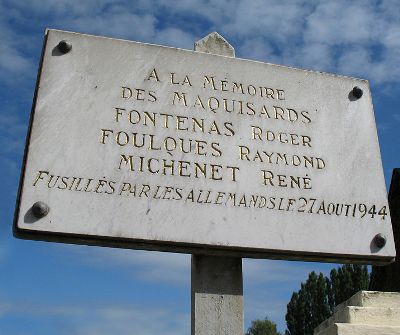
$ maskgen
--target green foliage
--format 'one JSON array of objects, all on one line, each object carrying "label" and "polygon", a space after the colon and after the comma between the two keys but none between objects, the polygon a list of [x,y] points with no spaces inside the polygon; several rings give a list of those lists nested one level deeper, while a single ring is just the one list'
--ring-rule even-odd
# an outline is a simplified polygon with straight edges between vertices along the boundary
[{"label": "green foliage", "polygon": [[282,335],[277,331],[277,327],[275,323],[271,321],[266,317],[264,320],[256,320],[252,321],[251,325],[248,330],[247,329],[246,335]]},{"label": "green foliage", "polygon": [[297,293],[293,293],[292,297],[287,307],[286,321],[289,335],[304,335],[313,334],[313,329],[328,317],[330,316],[330,311],[327,294],[327,283],[322,273],[317,276],[316,272],[311,272],[306,282],[301,284],[301,288]]},{"label": "green foliage", "polygon": [[335,307],[349,298],[354,294],[359,291],[368,289],[369,283],[369,278],[368,271],[366,266],[354,265],[344,265],[340,268],[336,269],[332,269],[330,273],[330,280],[328,280],[328,291],[327,291],[329,302],[330,308],[332,312]]},{"label": "green foliage", "polygon": [[315,328],[332,314],[335,306],[346,300],[360,290],[368,289],[369,281],[368,271],[366,266],[354,265],[343,265],[343,266],[330,272],[330,278],[324,277],[322,273],[318,275],[314,272],[310,273],[306,283],[302,283],[299,291],[293,293],[290,301],[287,306],[286,322],[287,326],[286,335],[312,335]]}]

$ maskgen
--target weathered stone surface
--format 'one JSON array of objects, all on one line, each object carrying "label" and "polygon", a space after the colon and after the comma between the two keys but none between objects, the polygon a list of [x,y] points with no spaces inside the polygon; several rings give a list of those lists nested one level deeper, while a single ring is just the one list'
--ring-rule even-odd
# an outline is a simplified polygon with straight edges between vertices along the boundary
[{"label": "weathered stone surface", "polygon": [[388,307],[393,308],[400,309],[400,293],[396,292],[389,292],[367,291],[359,291],[349,299],[337,306],[334,310],[339,310],[347,306],[370,307],[384,307],[384,308]]},{"label": "weathered stone surface", "polygon": [[219,55],[226,56],[235,57],[235,50],[221,35],[216,32],[213,32],[208,35],[195,43],[194,48],[195,51],[204,52]]},{"label": "weathered stone surface", "polygon": [[[203,53],[132,42],[50,30],[47,35],[26,158],[19,203],[16,210],[15,231],[17,236],[69,242],[200,253],[229,253],[240,256],[303,259],[389,261],[395,254],[370,92],[367,81]],[[46,203],[51,210],[45,217],[38,219],[32,216],[31,206],[38,201]],[[387,237],[387,243],[381,250],[372,241],[379,232]],[[62,39],[71,43],[72,49],[64,54],[57,46]],[[365,92],[358,100],[350,93],[356,85]]]},{"label": "weathered stone surface", "polygon": [[210,334],[243,335],[243,299],[242,260],[238,258],[201,256],[197,255],[192,257],[192,335],[208,335]]},{"label": "weathered stone surface", "polygon": [[333,315],[318,326],[314,331],[314,335],[336,335],[359,334],[381,334],[385,335],[394,334],[400,334],[400,293],[360,291],[344,303],[338,305]]},{"label": "weathered stone surface", "polygon": [[380,326],[362,325],[346,324],[336,323],[318,333],[315,333],[315,335],[400,335],[400,327],[392,326]]},{"label": "weathered stone surface", "polygon": [[396,308],[388,307],[365,307],[349,306],[345,306],[335,312],[333,316],[329,320],[328,324],[337,323],[350,323],[354,324],[375,325],[400,326],[400,309]]}]

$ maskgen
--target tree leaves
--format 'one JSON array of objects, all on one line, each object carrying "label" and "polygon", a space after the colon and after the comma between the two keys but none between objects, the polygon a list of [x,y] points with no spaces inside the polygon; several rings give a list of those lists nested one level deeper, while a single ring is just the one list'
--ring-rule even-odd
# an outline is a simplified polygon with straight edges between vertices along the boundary
[{"label": "tree leaves", "polygon": [[293,293],[290,301],[287,306],[287,312],[286,317],[287,329],[286,334],[291,335],[312,335],[314,330],[319,324],[332,315],[335,306],[346,300],[360,290],[367,289],[369,284],[369,277],[367,267],[358,265],[343,265],[341,268],[331,270],[330,274],[330,278],[324,277],[321,272],[318,276],[314,271],[310,273],[306,282],[301,284],[301,289],[297,292]]},{"label": "tree leaves", "polygon": [[245,335],[282,335],[277,331],[277,327],[275,323],[271,321],[270,321],[267,316],[264,320],[256,320],[252,321],[251,325]]}]

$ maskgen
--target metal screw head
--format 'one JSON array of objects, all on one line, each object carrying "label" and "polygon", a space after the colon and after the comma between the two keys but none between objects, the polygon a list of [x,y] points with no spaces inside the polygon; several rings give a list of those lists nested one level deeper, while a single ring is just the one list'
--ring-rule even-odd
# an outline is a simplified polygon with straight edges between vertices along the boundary
[{"label": "metal screw head", "polygon": [[362,89],[357,86],[356,86],[352,89],[352,93],[355,98],[358,99],[362,97],[363,93]]},{"label": "metal screw head", "polygon": [[386,242],[386,238],[385,236],[381,234],[377,234],[374,238],[375,245],[379,248],[383,248],[385,246]]},{"label": "metal screw head", "polygon": [[48,214],[50,209],[48,205],[45,203],[41,201],[37,201],[39,202],[35,202],[32,207],[32,211],[33,215],[37,218],[41,218],[47,215]]},{"label": "metal screw head", "polygon": [[63,40],[59,42],[58,47],[59,51],[64,54],[68,53],[72,48],[72,44],[69,42],[65,40]]}]

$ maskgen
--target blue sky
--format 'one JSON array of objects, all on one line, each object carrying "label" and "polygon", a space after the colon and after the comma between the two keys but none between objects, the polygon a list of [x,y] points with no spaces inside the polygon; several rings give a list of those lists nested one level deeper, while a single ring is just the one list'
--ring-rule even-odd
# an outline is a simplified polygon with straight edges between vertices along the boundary
[{"label": "blue sky", "polygon": [[[213,31],[218,31],[235,47],[237,57],[336,73],[368,79],[371,86],[386,181],[389,186],[392,169],[400,166],[398,129],[400,124],[400,3],[396,1],[254,1],[247,0],[173,1],[164,0],[114,1],[90,0],[86,1],[16,0],[10,1],[0,0],[0,172],[1,179],[0,220],[0,333],[9,335],[30,334],[97,334],[176,334],[190,334],[190,256],[162,253],[79,246],[18,240],[13,237],[11,231],[15,201],[25,137],[32,100],[37,69],[45,27],[193,49],[193,43]],[[281,330],[285,330],[284,315],[291,295],[312,270],[328,273],[333,264],[257,260],[244,260],[245,320],[247,328],[252,319],[268,316],[277,323]]]}]

